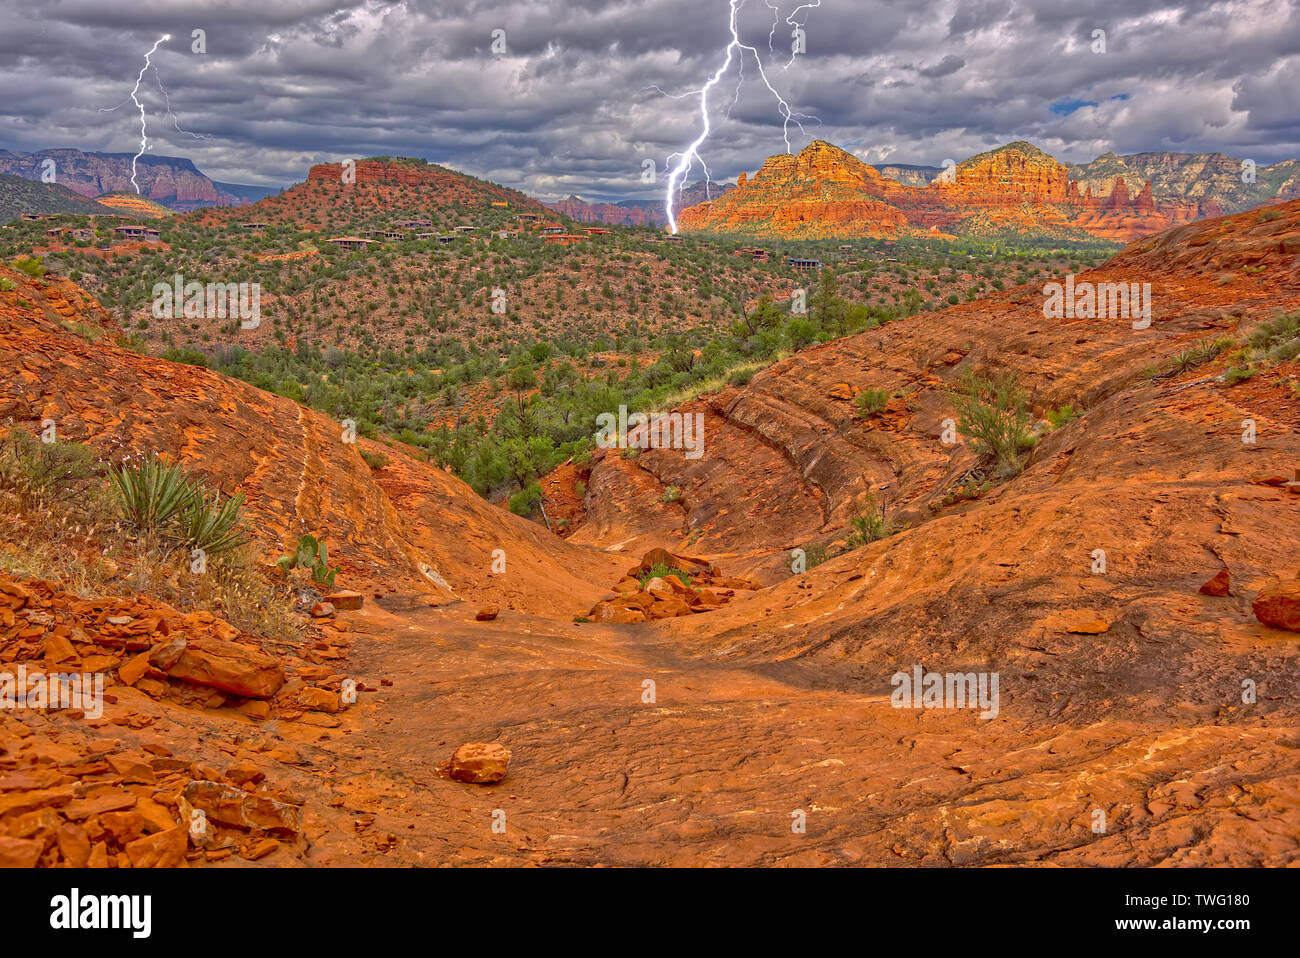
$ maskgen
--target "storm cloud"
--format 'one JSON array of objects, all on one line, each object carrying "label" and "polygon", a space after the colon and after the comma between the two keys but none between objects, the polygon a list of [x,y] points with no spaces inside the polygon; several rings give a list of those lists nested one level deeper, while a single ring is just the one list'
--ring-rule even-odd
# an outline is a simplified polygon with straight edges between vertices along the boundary
[{"label": "storm cloud", "polygon": [[[127,97],[151,45],[169,33],[154,58],[166,95],[150,72],[141,86],[154,153],[187,156],[216,180],[269,185],[301,181],[310,164],[376,154],[416,155],[552,199],[572,193],[603,199],[653,195],[640,176],[648,158],[658,170],[701,129],[696,91],[720,65],[729,36],[729,0],[498,0],[378,2],[122,0],[0,0],[5,31],[0,37],[0,145],[17,151],[61,147],[133,153],[139,144],[139,115]],[[822,137],[868,160],[940,165],[1015,139],[1027,139],[1063,160],[1084,161],[1106,151],[1221,151],[1267,163],[1299,154],[1300,7],[1288,0],[1168,3],[1155,0],[936,2],[906,0],[744,0],[738,18],[742,40],[756,49],[768,80],[795,111],[814,117],[790,128],[793,150]],[[747,52],[710,92],[712,135],[701,150],[712,176],[727,179],[784,149],[782,117]],[[194,30],[205,31],[206,53],[192,52]],[[807,50],[790,62],[797,27]]]}]

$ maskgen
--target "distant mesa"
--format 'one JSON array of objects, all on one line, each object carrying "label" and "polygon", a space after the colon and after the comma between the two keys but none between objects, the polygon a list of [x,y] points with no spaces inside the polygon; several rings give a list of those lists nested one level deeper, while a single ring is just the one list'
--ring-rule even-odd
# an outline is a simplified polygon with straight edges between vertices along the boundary
[{"label": "distant mesa", "polygon": [[[543,203],[547,208],[566,216],[578,222],[628,226],[665,226],[668,221],[663,198],[621,201],[617,203],[589,203],[572,194],[566,200]],[[674,209],[684,209],[723,195],[736,187],[732,184],[700,181],[681,190]]]},{"label": "distant mesa", "polygon": [[[137,193],[131,181],[133,153],[84,152],[76,149],[51,149],[28,153],[0,150],[0,172],[39,182],[52,161],[57,183],[84,197],[93,198],[108,194]],[[235,206],[254,202],[275,190],[269,188],[216,183],[197,169],[192,161],[186,158],[145,154],[136,161],[139,196],[152,201],[174,212],[186,212],[212,206]]]}]

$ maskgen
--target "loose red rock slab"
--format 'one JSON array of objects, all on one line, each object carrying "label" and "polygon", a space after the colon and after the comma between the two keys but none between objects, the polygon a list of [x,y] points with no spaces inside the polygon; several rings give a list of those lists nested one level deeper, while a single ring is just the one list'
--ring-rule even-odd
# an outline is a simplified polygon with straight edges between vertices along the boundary
[{"label": "loose red rock slab", "polygon": [[1223,568],[1216,575],[1202,585],[1199,590],[1199,594],[1221,597],[1228,596],[1230,592],[1230,574],[1227,568]]},{"label": "loose red rock slab", "polygon": [[326,618],[335,615],[336,610],[334,605],[327,601],[314,604],[310,611],[310,615],[314,618]]},{"label": "loose red rock slab", "polygon": [[184,866],[188,843],[188,830],[186,825],[179,824],[171,828],[127,843],[124,848],[132,866],[136,868],[171,868]]},{"label": "loose red rock slab", "polygon": [[457,748],[452,757],[449,770],[450,777],[459,781],[477,784],[491,784],[499,782],[505,777],[511,755],[510,749],[496,743],[468,743]]},{"label": "loose red rock slab", "polygon": [[1300,578],[1282,582],[1266,588],[1260,592],[1252,604],[1252,609],[1258,621],[1270,627],[1291,631],[1300,632]]},{"label": "loose red rock slab", "polygon": [[491,621],[496,619],[499,613],[498,607],[494,605],[488,605],[479,609],[475,616],[476,621]]},{"label": "loose red rock slab", "polygon": [[165,670],[171,678],[216,689],[229,694],[252,699],[267,699],[274,695],[284,683],[285,679],[281,665],[276,659],[253,647],[208,637],[188,643],[173,665]]},{"label": "loose red rock slab", "polygon": [[188,784],[183,791],[183,798],[190,806],[201,810],[214,822],[246,830],[259,829],[280,834],[296,834],[302,828],[302,807],[281,802],[264,795],[255,795],[226,784],[208,781],[195,781]]},{"label": "loose red rock slab", "polygon": [[364,597],[361,593],[344,590],[326,595],[323,601],[330,604],[338,611],[356,611],[363,607]]}]

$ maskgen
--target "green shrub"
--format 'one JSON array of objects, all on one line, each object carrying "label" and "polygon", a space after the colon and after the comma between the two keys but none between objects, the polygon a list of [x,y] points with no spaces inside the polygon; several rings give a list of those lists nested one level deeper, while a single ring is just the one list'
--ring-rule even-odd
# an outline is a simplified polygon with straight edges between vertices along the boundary
[{"label": "green shrub", "polygon": [[848,548],[852,549],[875,542],[888,537],[894,533],[891,523],[886,519],[883,506],[878,507],[873,495],[868,494],[864,508],[849,521],[852,531],[847,540]]},{"label": "green shrub", "polygon": [[8,292],[16,290],[17,286],[12,280],[6,277],[0,277],[0,292]]},{"label": "green shrub", "polygon": [[1054,429],[1059,428],[1081,417],[1084,412],[1071,404],[1066,404],[1058,409],[1048,410],[1045,417]]},{"label": "green shrub", "polygon": [[27,508],[34,500],[61,501],[81,494],[81,485],[100,471],[94,452],[83,444],[60,441],[46,443],[22,429],[14,428],[0,442],[0,486],[16,493],[22,507]]},{"label": "green shrub", "polygon": [[523,489],[511,496],[508,503],[511,512],[526,517],[534,515],[539,509],[542,499],[542,491],[539,483],[533,482]]},{"label": "green shrub", "polygon": [[958,429],[974,439],[976,453],[993,459],[997,473],[1004,476],[1020,472],[1023,454],[1033,447],[1036,441],[1031,431],[1032,418],[1028,410],[1028,398],[1011,373],[990,377],[981,376],[971,371],[964,376],[952,400],[959,414]]},{"label": "green shrub", "polygon": [[1248,367],[1233,367],[1225,371],[1224,376],[1225,383],[1229,385],[1234,385],[1247,380],[1255,375],[1255,371]]},{"label": "green shrub", "polygon": [[1251,334],[1248,344],[1253,358],[1268,362],[1285,362],[1300,356],[1300,311],[1281,315],[1264,323]]},{"label": "green shrub", "polygon": [[14,267],[34,279],[39,279],[45,275],[45,267],[39,258],[21,257],[14,262]]},{"label": "green shrub", "polygon": [[669,504],[680,501],[681,497],[681,491],[680,487],[674,486],[668,486],[664,491],[660,500],[662,503]]},{"label": "green shrub", "polygon": [[651,580],[657,578],[664,578],[671,575],[676,577],[688,587],[691,583],[691,576],[683,570],[662,564],[656,564],[648,571],[642,572],[638,577],[642,588]]},{"label": "green shrub", "polygon": [[388,458],[382,453],[365,450],[360,450],[360,454],[363,459],[372,470],[379,470],[388,464]]},{"label": "green shrub", "polygon": [[807,570],[813,568],[825,562],[830,556],[827,548],[824,544],[808,543],[801,547],[805,555],[805,562]]},{"label": "green shrub", "polygon": [[886,407],[891,394],[886,390],[865,389],[856,396],[857,408],[857,417],[862,418],[882,412]]}]

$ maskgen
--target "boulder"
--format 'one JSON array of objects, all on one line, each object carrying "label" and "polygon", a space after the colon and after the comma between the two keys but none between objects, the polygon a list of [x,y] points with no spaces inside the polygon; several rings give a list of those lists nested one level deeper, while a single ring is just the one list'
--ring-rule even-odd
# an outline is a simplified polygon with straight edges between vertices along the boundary
[{"label": "boulder", "polygon": [[674,556],[666,550],[661,548],[654,548],[644,554],[638,568],[642,571],[648,572],[657,566],[663,566],[669,568],[678,568],[677,563]]},{"label": "boulder", "polygon": [[1300,632],[1300,579],[1293,579],[1270,586],[1261,591],[1252,604],[1252,609],[1258,621],[1270,627],[1291,631]]},{"label": "boulder", "polygon": [[324,618],[334,616],[336,611],[334,606],[329,601],[323,601],[313,605],[310,610],[310,615],[314,618]]},{"label": "boulder", "polygon": [[486,605],[478,610],[475,616],[475,621],[491,621],[496,619],[499,613],[499,608],[494,605]]},{"label": "boulder", "polygon": [[459,781],[477,784],[490,784],[499,782],[505,777],[511,755],[510,750],[500,744],[492,743],[467,743],[456,749],[451,759],[449,770],[450,777]]},{"label": "boulder", "polygon": [[278,661],[260,650],[250,646],[213,638],[206,637],[188,642],[184,650],[172,665],[164,670],[171,678],[245,698],[264,699],[272,697],[285,682],[284,673]]}]

